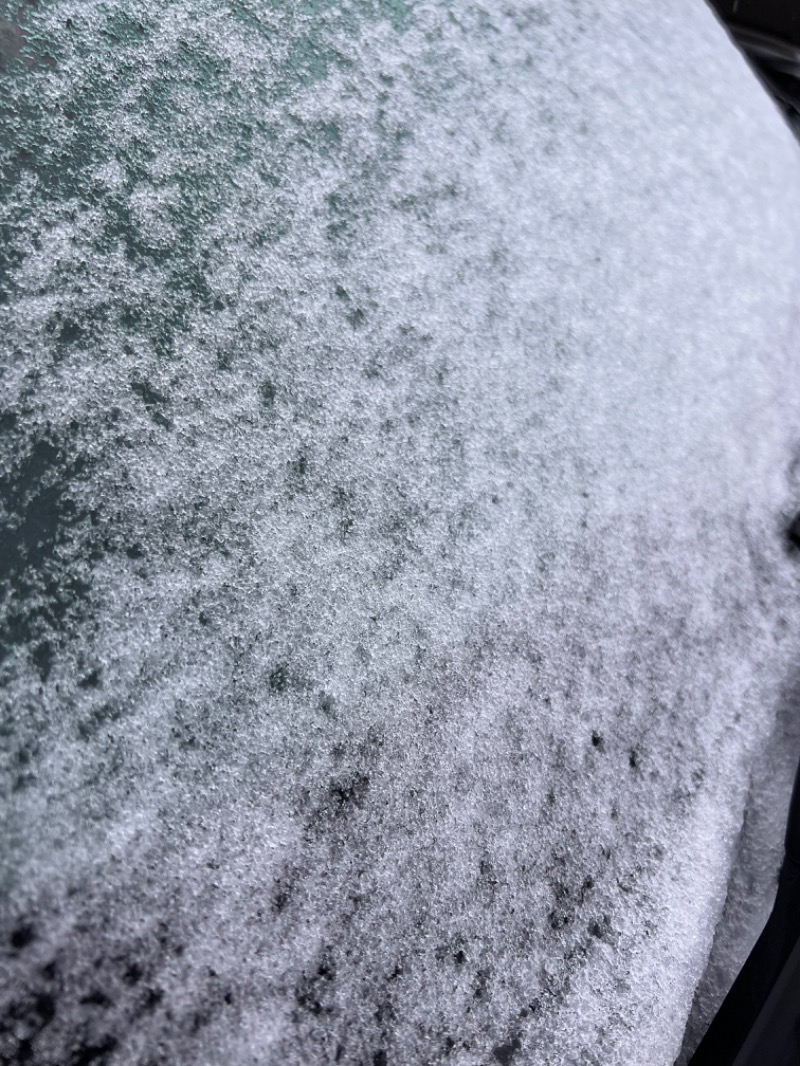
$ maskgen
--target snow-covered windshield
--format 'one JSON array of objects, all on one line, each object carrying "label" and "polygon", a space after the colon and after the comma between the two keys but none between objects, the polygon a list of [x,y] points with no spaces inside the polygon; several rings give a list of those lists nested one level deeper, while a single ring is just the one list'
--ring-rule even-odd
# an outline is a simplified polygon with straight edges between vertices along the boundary
[{"label": "snow-covered windshield", "polygon": [[704,4],[407,0],[142,0],[13,2],[0,18],[0,685],[4,702],[0,866],[5,937],[0,1054],[12,1062],[178,1064],[672,1063],[721,910],[754,756],[769,733],[796,649],[796,579],[780,535],[796,497],[796,310],[800,217],[797,147],[746,66]]}]

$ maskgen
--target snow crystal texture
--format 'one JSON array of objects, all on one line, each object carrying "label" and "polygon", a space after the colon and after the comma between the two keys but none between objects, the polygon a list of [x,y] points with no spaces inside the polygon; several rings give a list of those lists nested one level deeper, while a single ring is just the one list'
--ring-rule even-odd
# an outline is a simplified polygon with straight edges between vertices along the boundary
[{"label": "snow crystal texture", "polygon": [[0,7],[0,502],[0,652],[2,785],[0,1059],[38,1066],[309,1066],[668,1064],[674,1059],[720,914],[754,758],[770,731],[797,651],[798,580],[781,532],[799,502],[791,473],[799,436],[796,302],[800,291],[800,171],[789,132],[712,15],[699,3],[384,0],[4,1]]}]

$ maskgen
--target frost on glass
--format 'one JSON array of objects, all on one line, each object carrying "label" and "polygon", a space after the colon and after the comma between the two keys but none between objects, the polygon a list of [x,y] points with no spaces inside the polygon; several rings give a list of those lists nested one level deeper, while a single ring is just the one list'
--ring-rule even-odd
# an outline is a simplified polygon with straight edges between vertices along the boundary
[{"label": "frost on glass", "polygon": [[781,525],[798,502],[789,471],[796,439],[797,156],[787,131],[707,10],[687,0],[656,9],[615,3],[278,2],[4,3],[0,6],[0,666],[2,759],[0,1057],[18,1063],[200,1064],[671,1063],[721,914],[752,761],[769,732],[794,650],[796,578],[781,543]]}]

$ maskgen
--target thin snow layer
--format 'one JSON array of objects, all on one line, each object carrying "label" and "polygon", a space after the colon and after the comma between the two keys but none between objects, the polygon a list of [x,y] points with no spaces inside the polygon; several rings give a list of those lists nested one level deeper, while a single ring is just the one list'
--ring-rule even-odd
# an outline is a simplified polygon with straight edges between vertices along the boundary
[{"label": "thin snow layer", "polygon": [[797,502],[788,473],[800,424],[794,305],[800,290],[798,156],[786,129],[717,23],[698,0],[463,4],[401,0],[177,0],[167,5],[58,1],[6,9],[1,25],[2,485],[3,923],[1,1058],[34,1064],[206,1065],[665,1064],[673,1060],[720,913],[754,754],[769,732],[797,643],[797,563],[783,550],[782,527]]},{"label": "thin snow layer", "polygon": [[688,1062],[759,936],[768,918],[775,899],[779,871],[783,860],[783,846],[792,787],[800,758],[800,678],[794,671],[779,702],[775,727],[753,763],[750,788],[722,915],[715,931],[713,946],[705,971],[697,987],[679,1059],[680,1066]]}]

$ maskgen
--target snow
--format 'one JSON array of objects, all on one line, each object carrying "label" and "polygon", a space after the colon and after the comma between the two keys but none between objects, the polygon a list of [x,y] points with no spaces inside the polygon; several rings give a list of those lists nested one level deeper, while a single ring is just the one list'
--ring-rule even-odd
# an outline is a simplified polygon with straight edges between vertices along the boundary
[{"label": "snow", "polygon": [[3,388],[0,476],[6,531],[0,547],[4,824],[1,1052],[44,1065],[89,1051],[108,1063],[299,1064],[672,1063],[713,942],[753,775],[792,676],[798,576],[782,532],[797,507],[798,152],[786,128],[713,16],[694,0],[652,8],[630,2],[455,4],[390,0],[143,4],[55,2],[7,18],[0,39],[4,101],[0,116]]},{"label": "snow", "polygon": [[724,908],[715,932],[713,946],[706,968],[696,989],[679,1063],[688,1061],[758,938],[770,914],[777,890],[777,879],[783,859],[783,846],[793,782],[800,760],[800,726],[797,677],[791,672],[779,700],[775,724],[753,763],[748,797],[728,885]]}]

